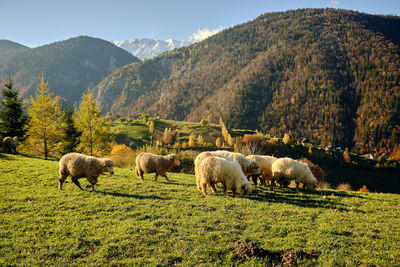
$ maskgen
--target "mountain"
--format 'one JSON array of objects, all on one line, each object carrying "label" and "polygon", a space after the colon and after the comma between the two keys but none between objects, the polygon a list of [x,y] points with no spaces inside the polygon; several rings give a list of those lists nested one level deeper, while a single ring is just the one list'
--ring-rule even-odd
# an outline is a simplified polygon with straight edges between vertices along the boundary
[{"label": "mountain", "polygon": [[141,38],[134,38],[136,39],[121,41],[112,41],[115,45],[127,51],[136,57],[142,60],[149,59],[153,58],[167,51],[172,50],[176,48],[179,48],[193,44],[189,41],[179,41],[171,39],[165,40],[166,41],[160,40],[149,39]]},{"label": "mountain", "polygon": [[0,40],[0,63],[15,55],[19,54],[18,53],[26,51],[30,49],[30,48],[20,44],[7,40]]},{"label": "mountain", "polygon": [[68,102],[72,103],[80,100],[81,94],[88,88],[92,88],[108,75],[123,66],[127,64],[140,61],[140,60],[109,42],[100,39],[83,36],[78,37],[42,46],[19,53],[0,63],[0,80],[4,81],[10,76],[14,83],[14,87],[19,89],[22,96],[26,98],[33,94],[36,89],[38,83],[43,75],[49,84],[50,91],[54,92],[56,96],[60,96]]},{"label": "mountain", "polygon": [[400,17],[373,15],[344,10],[330,9],[303,9],[291,11],[264,14],[252,21],[223,31],[201,42],[165,53],[154,59],[125,66],[107,77],[95,88],[96,98],[103,111],[124,116],[134,116],[144,113],[169,119],[195,121],[205,118],[214,123],[221,117],[228,127],[259,129],[276,137],[290,132],[294,138],[307,138],[313,144],[342,146],[355,149],[359,152],[391,148],[400,144]]}]

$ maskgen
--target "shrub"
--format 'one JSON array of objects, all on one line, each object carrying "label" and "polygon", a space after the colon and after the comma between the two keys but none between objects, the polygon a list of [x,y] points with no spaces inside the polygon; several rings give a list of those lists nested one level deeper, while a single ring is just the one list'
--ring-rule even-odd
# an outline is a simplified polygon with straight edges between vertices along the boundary
[{"label": "shrub", "polygon": [[320,181],[322,182],[318,182],[317,188],[320,189],[332,189],[332,188],[331,184],[326,181]]},{"label": "shrub", "polygon": [[369,188],[368,190],[367,188],[364,184],[358,191],[361,192],[370,192]]},{"label": "shrub", "polygon": [[351,191],[353,190],[350,184],[348,183],[342,183],[338,185],[336,189],[336,190],[345,191]]},{"label": "shrub", "polygon": [[136,157],[134,151],[129,147],[124,144],[114,144],[112,148],[110,155],[111,158],[114,162],[117,167],[133,167],[135,162]]}]

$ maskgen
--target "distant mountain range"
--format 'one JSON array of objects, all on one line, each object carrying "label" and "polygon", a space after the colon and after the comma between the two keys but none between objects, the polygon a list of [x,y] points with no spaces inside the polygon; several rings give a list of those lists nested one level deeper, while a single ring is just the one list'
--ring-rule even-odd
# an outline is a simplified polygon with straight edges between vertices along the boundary
[{"label": "distant mountain range", "polygon": [[30,49],[18,44],[7,41],[0,41],[0,54],[4,58],[0,62],[0,80],[5,81],[10,76],[14,83],[14,87],[18,89],[24,98],[28,98],[33,95],[38,83],[43,75],[49,84],[50,91],[63,98],[71,104],[80,100],[82,93],[89,88],[93,88],[103,79],[109,74],[117,70],[128,63],[139,62],[140,60],[124,50],[117,47],[111,43],[101,39],[82,36]]},{"label": "distant mountain range", "polygon": [[136,116],[143,113],[178,120],[199,121],[203,118],[216,123],[221,117],[228,127],[258,129],[277,137],[290,132],[294,138],[306,138],[315,144],[355,148],[361,152],[397,146],[400,141],[400,17],[372,15],[352,11],[332,9],[302,9],[294,11],[267,13],[254,20],[223,31],[203,41],[165,53],[153,59],[127,65],[105,78],[95,89],[96,98],[103,112],[125,116]]},{"label": "distant mountain range", "polygon": [[176,48],[180,48],[192,44],[192,42],[188,41],[179,41],[171,39],[165,40],[166,41],[160,40],[140,38],[136,38],[131,40],[119,41],[112,41],[115,45],[127,51],[136,57],[142,60],[150,59],[155,57],[163,53]]},{"label": "distant mountain range", "polygon": [[9,58],[14,56],[20,53],[25,51],[30,50],[30,48],[20,44],[7,40],[0,40],[0,64]]}]

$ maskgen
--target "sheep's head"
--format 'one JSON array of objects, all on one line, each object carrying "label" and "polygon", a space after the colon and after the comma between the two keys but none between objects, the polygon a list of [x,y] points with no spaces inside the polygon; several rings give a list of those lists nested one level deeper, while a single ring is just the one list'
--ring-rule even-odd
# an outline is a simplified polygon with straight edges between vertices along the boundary
[{"label": "sheep's head", "polygon": [[109,172],[110,174],[114,174],[114,162],[110,159],[106,158],[102,158],[104,159],[101,159],[101,163],[103,168],[103,172]]},{"label": "sheep's head", "polygon": [[173,163],[174,166],[178,166],[180,165],[179,156],[176,154],[171,154],[167,156],[169,160]]},{"label": "sheep's head", "polygon": [[250,183],[248,182],[249,183],[244,183],[239,186],[236,190],[240,195],[246,196],[250,194],[252,190],[252,187]]},{"label": "sheep's head", "polygon": [[246,176],[248,177],[252,175],[257,175],[257,176],[261,174],[261,172],[260,167],[258,163],[252,160],[250,160],[250,162],[247,168],[246,172]]}]

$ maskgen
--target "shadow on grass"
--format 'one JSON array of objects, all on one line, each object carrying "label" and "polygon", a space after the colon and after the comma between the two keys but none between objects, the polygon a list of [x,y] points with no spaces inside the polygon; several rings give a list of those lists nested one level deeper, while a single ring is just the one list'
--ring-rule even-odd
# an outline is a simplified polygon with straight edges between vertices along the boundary
[{"label": "shadow on grass", "polygon": [[[293,189],[290,188],[286,189],[276,189],[273,191],[260,187],[255,187],[252,193],[248,198],[252,200],[265,202],[278,203],[285,203],[299,206],[304,207],[315,208],[336,209],[340,211],[352,211],[357,212],[364,213],[366,212],[356,209],[348,208],[348,205],[341,203],[335,202],[329,199],[321,199],[321,191],[302,191],[298,193]],[[328,191],[326,195],[334,195],[340,197],[353,197],[353,195],[347,194],[344,192],[334,192]]]},{"label": "shadow on grass", "polygon": [[93,192],[96,193],[98,193],[104,195],[109,195],[117,197],[133,198],[138,199],[143,199],[164,200],[168,200],[171,198],[167,198],[156,196],[151,196],[139,195],[123,193],[116,192],[100,191],[97,190]]},{"label": "shadow on grass", "polygon": [[11,159],[8,155],[4,153],[0,153],[0,159],[7,160],[11,160]]}]

